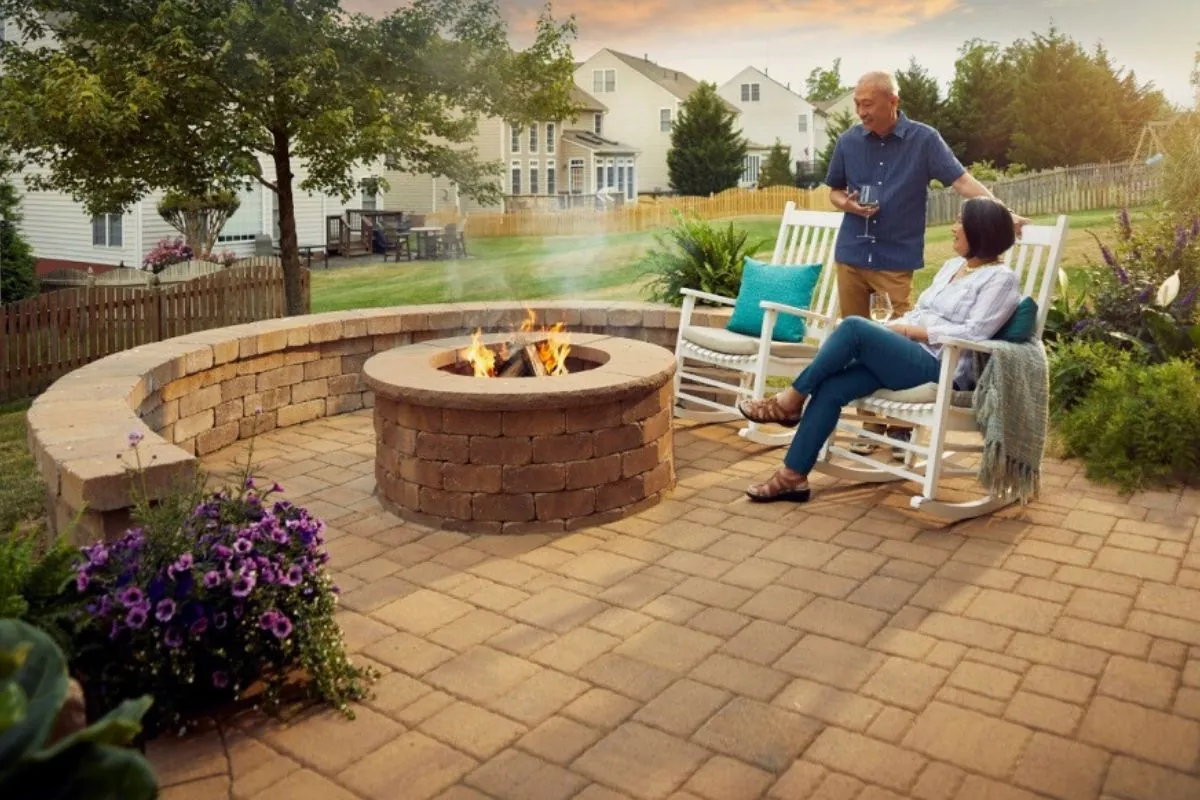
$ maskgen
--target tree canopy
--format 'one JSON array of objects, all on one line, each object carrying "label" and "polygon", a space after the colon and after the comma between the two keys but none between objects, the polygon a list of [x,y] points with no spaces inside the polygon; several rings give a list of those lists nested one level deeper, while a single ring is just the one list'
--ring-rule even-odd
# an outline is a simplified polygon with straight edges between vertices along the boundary
[{"label": "tree canopy", "polygon": [[10,179],[12,166],[0,151],[0,304],[15,302],[38,294],[38,283],[36,273],[36,259],[31,248],[21,235],[16,225],[20,222],[19,197]]},{"label": "tree canopy", "polygon": [[940,127],[941,119],[941,104],[940,87],[934,78],[912,58],[907,69],[895,73],[900,99],[900,107],[908,118],[936,127]]},{"label": "tree canopy", "polygon": [[831,69],[816,67],[810,72],[805,82],[806,90],[806,99],[811,103],[829,101],[839,98],[851,88],[843,85],[840,70],[841,58],[835,58]]},{"label": "tree canopy", "polygon": [[745,168],[747,141],[741,135],[736,120],[737,112],[723,101],[714,83],[702,82],[681,105],[671,132],[671,146],[667,154],[667,164],[671,187],[681,194],[703,196],[735,187]]},{"label": "tree canopy", "polygon": [[790,155],[788,149],[782,144],[781,140],[777,138],[760,168],[757,185],[761,188],[772,186],[791,186],[795,184],[796,177],[792,167]]},{"label": "tree canopy", "polygon": [[418,0],[380,19],[343,10],[337,0],[107,0],[0,0],[0,12],[32,40],[51,35],[57,46],[0,49],[0,144],[41,169],[27,180],[31,188],[65,191],[83,203],[90,214],[123,210],[158,189],[199,197],[257,182],[277,193],[289,314],[303,310],[294,213],[294,170],[301,161],[305,173],[299,189],[352,197],[364,166],[450,177],[463,195],[486,201],[499,196],[499,164],[483,163],[469,143],[482,116],[496,116],[517,124],[571,116],[573,20],[556,22],[545,9],[539,18],[533,43],[524,52],[511,49],[495,0]]}]

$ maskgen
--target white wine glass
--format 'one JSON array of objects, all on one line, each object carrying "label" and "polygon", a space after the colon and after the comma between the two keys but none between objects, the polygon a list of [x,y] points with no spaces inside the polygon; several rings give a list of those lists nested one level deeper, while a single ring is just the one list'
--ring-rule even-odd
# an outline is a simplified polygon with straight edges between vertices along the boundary
[{"label": "white wine glass", "polygon": [[[870,185],[864,185],[860,187],[857,200],[858,204],[866,208],[878,208],[879,204],[879,187]],[[857,238],[876,239],[870,232],[871,217],[864,217],[864,233]]]},{"label": "white wine glass", "polygon": [[891,318],[893,314],[893,310],[889,295],[886,293],[871,293],[869,300],[869,311],[871,319],[876,322],[882,324],[888,322]]}]

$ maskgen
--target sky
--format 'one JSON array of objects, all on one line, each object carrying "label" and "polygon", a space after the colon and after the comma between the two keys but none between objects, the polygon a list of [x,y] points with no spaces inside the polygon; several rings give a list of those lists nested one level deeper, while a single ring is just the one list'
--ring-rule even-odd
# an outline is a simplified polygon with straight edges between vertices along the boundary
[{"label": "sky", "polygon": [[[1195,53],[1200,46],[1200,2],[1193,0],[892,0],[551,0],[554,17],[575,16],[579,32],[571,48],[580,62],[605,47],[640,56],[720,85],[748,65],[765,69],[771,77],[800,90],[813,67],[828,67],[840,56],[843,84],[852,85],[860,74],[873,69],[902,70],[913,56],[946,87],[953,73],[959,47],[974,37],[1006,45],[1053,25],[1087,47],[1103,43],[1115,64],[1134,70],[1140,83],[1151,81],[1174,103],[1191,106],[1195,95],[1188,81]],[[498,0],[515,47],[528,44],[536,16],[546,0]],[[348,0],[345,7],[379,16],[402,5],[401,0]],[[693,11],[682,11],[690,3]]]}]

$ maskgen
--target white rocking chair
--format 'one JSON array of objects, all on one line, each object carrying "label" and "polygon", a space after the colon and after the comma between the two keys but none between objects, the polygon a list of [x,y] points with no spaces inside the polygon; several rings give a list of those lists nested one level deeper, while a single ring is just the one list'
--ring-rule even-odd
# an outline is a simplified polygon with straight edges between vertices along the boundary
[{"label": "white rocking chair", "polygon": [[[991,344],[949,338],[941,351],[939,381],[900,391],[881,390],[851,404],[851,408],[875,413],[873,417],[844,414],[819,456],[814,471],[849,481],[879,483],[908,479],[919,484],[922,492],[911,499],[910,506],[948,521],[958,521],[990,513],[1016,501],[1015,495],[990,495],[962,502],[950,502],[944,499],[943,477],[978,475],[978,467],[955,462],[960,454],[981,454],[982,444],[955,445],[955,450],[946,450],[948,431],[978,434],[970,391],[954,391],[952,382],[959,357],[965,351],[992,352]],[[1055,225],[1025,225],[1017,243],[1003,259],[1017,274],[1025,296],[1033,297],[1038,307],[1035,337],[1041,338],[1052,292],[1058,277],[1060,256],[1067,235],[1068,217],[1060,214]],[[834,442],[838,432],[850,436],[906,451],[903,466],[856,454]],[[861,428],[862,422],[906,424],[915,428],[911,442],[904,442]],[[807,319],[810,313],[765,301],[763,336],[768,336],[778,313],[799,314]],[[862,466],[851,466],[835,462],[836,457]]]},{"label": "white rocking chair", "polygon": [[[790,200],[786,205],[770,264],[823,264],[823,268],[809,310],[787,306],[789,312],[806,318],[805,342],[796,343],[772,341],[774,318],[759,338],[699,323],[696,301],[733,307],[736,299],[684,288],[676,348],[675,417],[707,422],[744,421],[736,407],[738,400],[762,394],[769,376],[793,377],[809,363],[837,317],[836,277],[833,256],[843,213],[801,210]],[[787,444],[792,433],[766,433],[758,423],[750,423],[738,433],[746,439],[768,445]]]}]

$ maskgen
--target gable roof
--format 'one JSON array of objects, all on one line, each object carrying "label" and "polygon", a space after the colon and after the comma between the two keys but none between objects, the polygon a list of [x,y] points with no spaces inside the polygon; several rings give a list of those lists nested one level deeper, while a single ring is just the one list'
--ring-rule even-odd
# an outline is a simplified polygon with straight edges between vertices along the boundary
[{"label": "gable roof", "polygon": [[579,106],[585,111],[593,111],[604,112],[608,111],[607,107],[593,96],[585,91],[576,84],[572,83],[569,99],[572,105]]},{"label": "gable roof", "polygon": [[781,88],[797,97],[816,109],[818,105],[810,102],[799,93],[777,79],[771,76],[766,72],[751,65],[749,65],[723,85],[727,85],[740,75],[748,70],[752,71],[759,76],[766,80],[774,83]]},{"label": "gable roof", "polygon": [[[683,72],[659,65],[645,58],[641,58],[608,48],[604,49],[631,68],[667,91],[682,101],[687,99],[694,90],[699,87],[700,82]],[[721,99],[728,109],[740,114],[740,109]]]},{"label": "gable roof", "polygon": [[848,97],[852,97],[854,93],[854,89],[848,89],[847,91],[832,100],[813,102],[814,107],[823,112],[828,112],[828,109],[841,102]]}]

